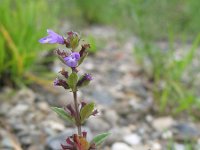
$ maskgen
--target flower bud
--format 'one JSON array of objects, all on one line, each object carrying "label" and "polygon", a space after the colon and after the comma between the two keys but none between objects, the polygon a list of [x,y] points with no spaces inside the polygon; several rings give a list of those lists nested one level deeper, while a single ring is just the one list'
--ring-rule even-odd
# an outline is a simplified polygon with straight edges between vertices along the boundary
[{"label": "flower bud", "polygon": [[78,87],[82,87],[88,85],[89,84],[91,80],[93,80],[92,76],[91,75],[86,73],[87,74],[85,74],[81,77],[80,78],[77,84]]},{"label": "flower bud", "polygon": [[70,48],[75,49],[79,44],[80,39],[78,33],[71,31],[67,33],[68,35],[67,39],[65,40],[65,44],[67,48]]},{"label": "flower bud", "polygon": [[68,53],[64,51],[59,50],[61,49],[56,49],[58,50],[55,50],[56,56],[57,54],[60,58],[64,58],[68,56]]},{"label": "flower bud", "polygon": [[80,51],[79,50],[80,57],[84,56],[86,52],[87,53],[86,51],[88,47],[89,48],[90,48],[90,44],[85,44],[83,45],[82,46],[82,47]]},{"label": "flower bud", "polygon": [[66,81],[65,80],[56,78],[54,81],[54,86],[61,86],[66,89],[69,89],[69,87]]},{"label": "flower bud", "polygon": [[62,69],[59,73],[65,77],[67,80],[68,76],[68,72],[66,70]]},{"label": "flower bud", "polygon": [[76,112],[74,108],[73,108],[71,104],[69,104],[65,107],[65,111],[70,113],[70,114],[74,119],[76,116]]}]

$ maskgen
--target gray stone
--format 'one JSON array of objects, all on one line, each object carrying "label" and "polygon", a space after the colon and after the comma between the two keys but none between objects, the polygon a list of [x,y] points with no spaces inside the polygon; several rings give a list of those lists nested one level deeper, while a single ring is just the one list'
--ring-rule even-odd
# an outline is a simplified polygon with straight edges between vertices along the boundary
[{"label": "gray stone", "polygon": [[132,145],[132,146],[141,144],[142,139],[138,134],[132,133],[134,134],[130,134],[123,137],[124,142],[125,142],[130,145]]},{"label": "gray stone", "polygon": [[150,123],[152,122],[154,118],[152,118],[154,117],[148,114],[145,118],[146,121]]},{"label": "gray stone", "polygon": [[14,106],[8,114],[10,116],[20,116],[24,114],[26,113],[24,112],[27,112],[29,108],[29,105],[25,104],[16,104],[18,105]]},{"label": "gray stone", "polygon": [[175,125],[176,122],[175,121],[172,117],[168,116],[167,117],[163,117],[157,118],[153,120],[152,125],[156,130],[161,131],[168,129],[174,125]]},{"label": "gray stone", "polygon": [[110,125],[102,119],[99,117],[92,117],[94,118],[90,118],[87,122],[88,123],[86,123],[89,128],[93,131],[98,132],[107,131],[110,127]]},{"label": "gray stone", "polygon": [[110,109],[106,110],[104,115],[102,116],[106,118],[105,119],[109,124],[113,126],[114,125],[116,125],[119,118],[118,113],[117,115],[116,111]]},{"label": "gray stone", "polygon": [[20,138],[20,142],[24,145],[28,145],[32,144],[33,141],[32,140],[31,136],[29,135],[25,136],[24,136]]},{"label": "gray stone", "polygon": [[92,98],[98,102],[98,103],[106,105],[110,105],[114,103],[114,99],[112,95],[109,93],[105,91],[107,90],[102,90],[104,89],[100,90],[96,90],[92,91]]},{"label": "gray stone", "polygon": [[174,149],[177,150],[185,150],[185,146],[184,145],[179,143],[175,143],[174,145]]},{"label": "gray stone", "polygon": [[36,98],[36,95],[35,94],[32,90],[25,88],[23,90],[22,88],[19,92],[18,91],[14,97],[14,101],[19,102],[17,101],[21,101],[22,103],[22,101],[29,104],[32,104]]},{"label": "gray stone", "polygon": [[38,101],[37,106],[39,109],[40,110],[47,113],[48,112],[50,111],[50,106],[45,102],[39,102]]},{"label": "gray stone", "polygon": [[12,105],[11,107],[10,103],[2,103],[1,106],[0,111],[0,115],[5,116],[8,112],[8,110],[11,110]]},{"label": "gray stone", "polygon": [[151,146],[143,144],[141,145],[139,145],[133,146],[133,150],[159,150],[157,149],[151,149]]},{"label": "gray stone", "polygon": [[39,144],[35,145],[37,144],[33,145],[32,145],[27,149],[30,150],[44,150],[44,146]]},{"label": "gray stone", "polygon": [[153,142],[152,145],[152,150],[162,150],[162,148],[161,144],[157,142]]},{"label": "gray stone", "polygon": [[193,125],[192,125],[185,123],[181,123],[183,124],[178,124],[174,126],[173,127],[175,134],[175,138],[178,140],[195,140],[200,137],[200,131]]},{"label": "gray stone", "polygon": [[10,138],[6,137],[4,137],[1,142],[0,142],[2,147],[7,148],[13,149],[14,148],[13,143],[13,142]]},{"label": "gray stone", "polygon": [[173,135],[173,132],[170,130],[168,130],[162,133],[162,138],[165,139],[172,139]]},{"label": "gray stone", "polygon": [[[128,105],[130,104],[125,101],[124,101],[120,103],[115,103],[114,106],[114,108],[119,115],[126,115],[130,113],[132,109],[130,105]],[[122,119],[124,118],[119,118]]]},{"label": "gray stone", "polygon": [[50,128],[56,131],[63,131],[65,128],[65,126],[61,123],[57,121],[49,120],[45,120],[47,121],[43,122],[45,128]]},{"label": "gray stone", "polygon": [[60,150],[61,148],[60,144],[63,143],[61,144],[66,144],[66,141],[64,140],[68,139],[66,138],[74,134],[74,129],[68,129],[66,130],[60,134],[55,136],[49,137],[46,142],[46,146],[45,150]]},{"label": "gray stone", "polygon": [[117,142],[122,141],[123,136],[126,135],[131,134],[131,129],[128,127],[115,127],[113,128],[109,131],[111,134],[107,140],[106,139],[106,143],[110,144],[108,145],[115,143],[113,142]]},{"label": "gray stone", "polygon": [[133,150],[133,148],[132,148],[126,144],[121,142],[117,142],[113,144],[111,150]]}]

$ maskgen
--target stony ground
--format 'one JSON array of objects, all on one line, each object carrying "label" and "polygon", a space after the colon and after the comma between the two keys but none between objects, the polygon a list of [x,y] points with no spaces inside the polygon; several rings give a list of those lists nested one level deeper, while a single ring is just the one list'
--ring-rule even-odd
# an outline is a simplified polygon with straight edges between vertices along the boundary
[{"label": "stony ground", "polygon": [[[112,28],[104,27],[93,27],[82,32],[85,34],[90,34],[106,41],[107,41],[101,50],[94,55],[91,55],[84,63],[80,69],[84,72],[93,73],[94,79],[88,88],[79,91],[79,98],[88,101],[95,101],[100,112],[99,116],[90,118],[84,126],[84,130],[88,132],[88,138],[91,139],[93,135],[109,130],[112,134],[100,149],[105,150],[167,150],[168,145],[172,144],[175,150],[186,150],[185,142],[192,142],[192,145],[198,150],[200,150],[200,124],[197,122],[192,122],[189,117],[179,118],[174,118],[169,115],[159,116],[153,110],[154,106],[152,94],[148,89],[148,80],[141,74],[141,69],[134,61],[132,52],[137,39],[133,36],[123,42],[119,42],[116,38],[117,33]],[[50,108],[50,106],[64,106],[72,100],[71,95],[59,87],[55,89],[52,85],[48,85],[48,87],[34,86],[31,88],[25,88],[13,93],[13,89],[5,88],[3,89],[0,96],[0,150],[60,150],[60,141],[63,141],[74,132],[74,128],[69,124],[62,121]],[[56,61],[51,70],[57,71],[61,68],[61,64]]]}]

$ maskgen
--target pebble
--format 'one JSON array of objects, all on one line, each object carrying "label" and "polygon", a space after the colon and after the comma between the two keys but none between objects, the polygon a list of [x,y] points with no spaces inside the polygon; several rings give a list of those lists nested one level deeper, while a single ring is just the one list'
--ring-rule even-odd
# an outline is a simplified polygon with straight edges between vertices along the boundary
[{"label": "pebble", "polygon": [[94,65],[91,63],[85,63],[84,66],[85,69],[89,71],[94,69]]},{"label": "pebble", "polygon": [[165,139],[171,139],[173,136],[173,132],[170,130],[168,130],[162,133],[162,138]]},{"label": "pebble", "polygon": [[125,142],[130,145],[132,145],[132,146],[141,144],[142,139],[138,134],[132,133],[134,134],[130,134],[123,137],[124,142]]},{"label": "pebble", "polygon": [[36,95],[35,94],[32,90],[27,88],[24,88],[22,89],[16,93],[16,94],[13,98],[14,101],[18,102],[20,99],[21,103],[22,101],[26,103],[33,104],[34,100],[36,99]]},{"label": "pebble", "polygon": [[22,137],[21,136],[20,140],[23,145],[29,145],[33,142],[31,136],[30,135],[27,135]]},{"label": "pebble", "polygon": [[27,112],[30,106],[26,104],[18,104],[12,108],[9,113],[9,116],[23,116],[21,115],[25,114],[26,110]]},{"label": "pebble", "polygon": [[152,116],[148,114],[145,118],[147,122],[151,123],[153,120],[154,119],[153,116]]},{"label": "pebble", "polygon": [[105,111],[105,115],[104,113],[103,116],[108,123],[113,126],[116,125],[119,118],[118,113],[117,115],[116,111],[109,109]]},{"label": "pebble", "polygon": [[7,148],[12,148],[10,149],[15,148],[13,146],[13,142],[10,138],[6,137],[4,137],[1,142],[0,142],[2,147]]},{"label": "pebble", "polygon": [[125,143],[117,142],[113,144],[111,150],[133,150],[133,148],[132,148],[126,144]]},{"label": "pebble", "polygon": [[111,134],[107,140],[106,139],[106,143],[110,144],[109,145],[115,142],[118,142],[123,140],[123,136],[126,135],[132,134],[131,133],[131,129],[126,127],[114,127],[109,131]]},{"label": "pebble", "polygon": [[74,129],[68,129],[59,134],[55,136],[50,136],[52,137],[47,138],[46,144],[46,148],[44,149],[53,150],[57,150],[61,149],[61,148],[60,144],[63,143],[61,144],[66,144],[65,140],[74,133]]},{"label": "pebble", "polygon": [[162,131],[168,129],[174,125],[175,125],[176,122],[175,121],[172,117],[168,116],[167,117],[163,117],[154,119],[152,123],[152,125],[154,128],[155,129],[158,131]]},{"label": "pebble", "polygon": [[56,121],[50,120],[48,120],[44,122],[43,123],[46,128],[50,128],[56,131],[63,131],[65,128],[65,126],[63,125],[64,124]]},{"label": "pebble", "polygon": [[200,131],[193,125],[185,123],[180,123],[182,124],[178,124],[174,126],[173,127],[174,131],[176,135],[176,139],[179,140],[184,140],[182,141],[191,140],[197,140],[200,136]]},{"label": "pebble", "polygon": [[177,150],[185,150],[185,146],[183,144],[175,143],[174,145],[174,149]]},{"label": "pebble", "polygon": [[41,111],[45,112],[49,112],[50,110],[50,106],[45,102],[39,102],[38,101],[37,106]]},{"label": "pebble", "polygon": [[152,145],[152,150],[162,150],[162,147],[160,143],[156,142],[155,141]]},{"label": "pebble", "polygon": [[98,89],[100,90],[94,90],[92,91],[92,95],[91,95],[93,99],[97,101],[98,103],[103,104],[109,106],[113,104],[114,102],[114,97],[108,92],[103,89]]},{"label": "pebble", "polygon": [[93,117],[89,119],[86,124],[92,131],[99,132],[108,131],[106,130],[110,129],[110,125],[105,121],[101,118],[99,117]]}]

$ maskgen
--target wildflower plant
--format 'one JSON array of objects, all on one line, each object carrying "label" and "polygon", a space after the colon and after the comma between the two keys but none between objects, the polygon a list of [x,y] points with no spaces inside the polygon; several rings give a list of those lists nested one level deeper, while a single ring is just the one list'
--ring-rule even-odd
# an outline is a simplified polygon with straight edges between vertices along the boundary
[{"label": "wildflower plant", "polygon": [[82,44],[80,50],[78,50],[79,43],[80,41],[80,37],[78,33],[71,31],[67,33],[67,37],[62,36],[58,34],[51,30],[47,30],[48,36],[45,37],[39,40],[40,43],[59,44],[66,46],[69,50],[68,52],[63,50],[57,49],[56,54],[61,61],[65,64],[68,70],[64,69],[64,68],[60,71],[61,77],[56,78],[54,81],[54,86],[60,86],[69,91],[73,93],[73,102],[61,108],[56,107],[52,107],[53,112],[54,111],[61,117],[65,120],[71,123],[77,127],[77,133],[75,133],[69,137],[66,138],[66,144],[61,144],[62,150],[95,150],[109,135],[109,133],[100,134],[94,137],[92,141],[87,141],[87,132],[81,130],[82,125],[90,116],[94,116],[99,112],[95,108],[95,103],[93,102],[78,101],[77,93],[80,88],[88,85],[93,79],[92,75],[88,73],[81,75],[79,75],[77,67],[78,68],[84,60],[88,54],[87,50],[91,46],[88,44]]}]

